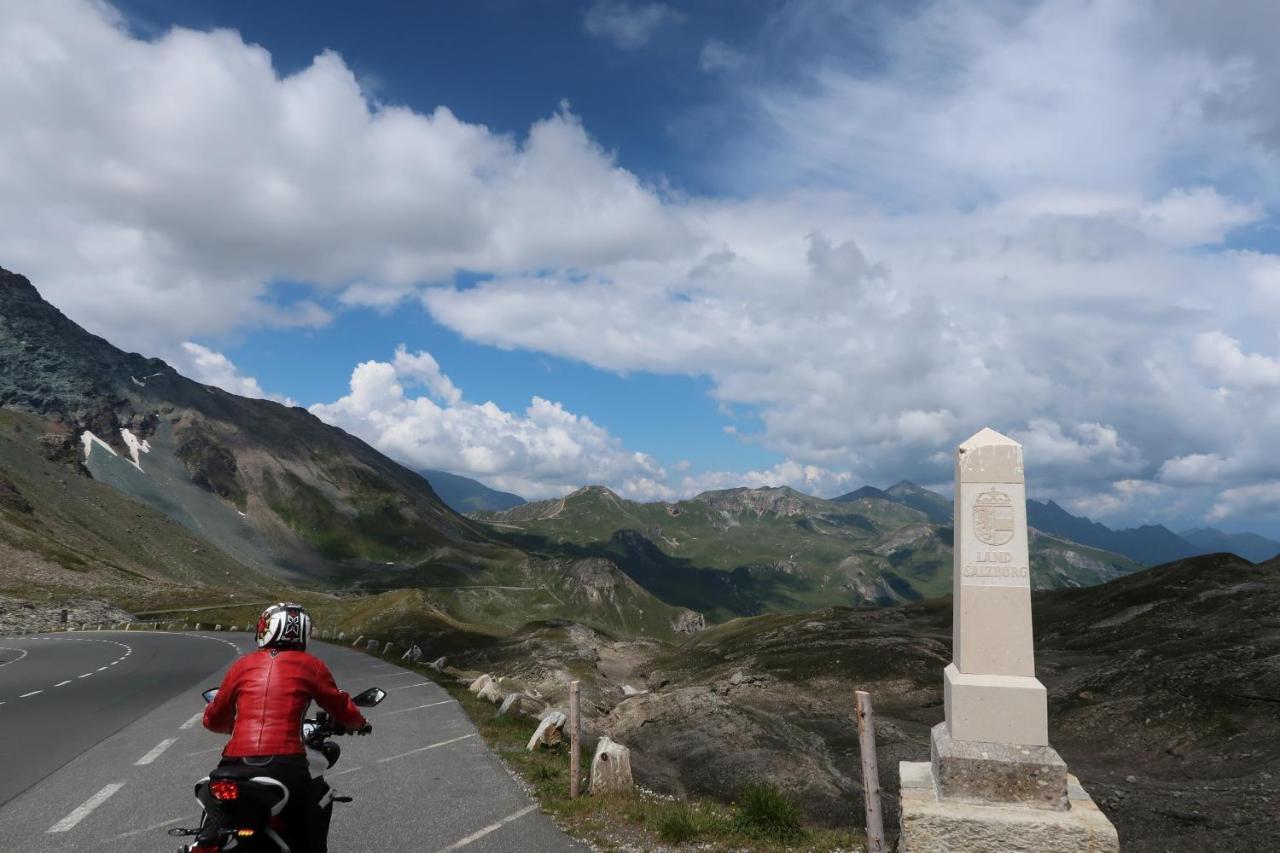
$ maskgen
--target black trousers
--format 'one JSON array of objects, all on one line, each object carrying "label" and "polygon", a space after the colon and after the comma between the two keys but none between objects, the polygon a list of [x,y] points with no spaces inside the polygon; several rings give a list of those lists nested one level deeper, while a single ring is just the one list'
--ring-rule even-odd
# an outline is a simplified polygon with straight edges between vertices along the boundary
[{"label": "black trousers", "polygon": [[260,775],[278,780],[289,789],[289,800],[281,815],[286,827],[284,838],[293,853],[327,853],[327,836],[331,806],[321,809],[319,801],[327,787],[327,783],[311,778],[308,761],[305,756],[256,756],[240,758],[223,758],[218,767],[252,771],[252,775]]}]

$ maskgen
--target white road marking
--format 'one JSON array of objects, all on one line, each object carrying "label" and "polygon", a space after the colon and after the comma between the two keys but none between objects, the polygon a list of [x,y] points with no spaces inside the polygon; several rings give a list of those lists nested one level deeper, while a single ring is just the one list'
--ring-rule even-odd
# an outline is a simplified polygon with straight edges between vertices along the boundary
[{"label": "white road marking", "polygon": [[379,717],[384,717],[416,710],[454,703],[453,699],[444,700],[389,712],[379,715]]},{"label": "white road marking", "polygon": [[465,837],[442,849],[439,853],[444,853],[462,848],[499,829],[505,825],[530,813],[536,809],[537,805],[530,805],[470,835]]},{"label": "white road marking", "polygon": [[203,711],[196,713],[189,719],[179,726],[180,729],[185,730],[190,729],[203,719]]},{"label": "white road marking", "polygon": [[191,757],[209,754],[215,752],[219,752],[225,747],[221,746],[211,748],[188,753],[185,754],[186,757]]},{"label": "white road marking", "polygon": [[119,659],[108,664],[108,666],[114,666],[120,662]]},{"label": "white road marking", "polygon": [[96,673],[93,672],[88,672],[77,677],[81,679],[89,677]]},{"label": "white road marking", "polygon": [[72,682],[68,679],[58,683],[53,686],[56,687],[54,688],[63,686]]},{"label": "white road marking", "polygon": [[106,670],[108,666],[101,666],[103,667],[99,667],[96,671],[100,672]]},{"label": "white road marking", "polygon": [[415,676],[419,674],[411,671],[405,671],[403,672],[384,676],[389,678],[392,677]]},{"label": "white road marking", "polygon": [[43,692],[42,688],[41,690],[37,690],[29,692],[21,695],[17,698],[25,698],[39,694]]},{"label": "white road marking", "polygon": [[400,754],[377,759],[377,763],[383,763],[394,760],[425,751],[433,749],[475,737],[477,733],[472,733],[426,746],[417,748]]},{"label": "white road marking", "polygon": [[429,681],[424,681],[416,683],[395,688],[391,688],[390,692],[398,690],[408,689],[414,687],[423,686],[433,684],[433,682]]},{"label": "white road marking", "polygon": [[123,782],[108,784],[61,820],[46,831],[50,833],[56,833],[65,832],[73,828],[94,810],[124,786]]},{"label": "white road marking", "polygon": [[326,773],[324,777],[329,778],[334,777],[342,775],[362,769],[361,767],[352,767],[336,773]]},{"label": "white road marking", "polygon": [[5,666],[21,660],[28,655],[28,650],[11,647],[0,647],[0,650],[13,651],[21,652],[20,656],[11,660],[0,663],[0,666]]},{"label": "white road marking", "polygon": [[161,754],[176,742],[177,738],[168,738],[163,740],[155,747],[135,762],[135,766],[141,766],[148,765],[155,761]]}]

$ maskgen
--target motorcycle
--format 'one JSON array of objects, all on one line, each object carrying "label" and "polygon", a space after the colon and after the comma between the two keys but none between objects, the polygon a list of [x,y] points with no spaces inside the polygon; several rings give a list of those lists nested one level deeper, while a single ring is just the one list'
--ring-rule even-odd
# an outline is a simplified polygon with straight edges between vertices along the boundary
[{"label": "motorcycle", "polygon": [[[168,834],[174,837],[195,836],[194,843],[177,848],[179,853],[291,853],[281,815],[289,799],[289,791],[283,783],[271,777],[252,775],[252,768],[216,768],[195,785],[195,797],[204,810],[199,828],[172,828]],[[318,710],[314,718],[304,718],[302,735],[313,783],[310,795],[319,796],[319,806],[324,812],[323,824],[327,828],[333,802],[352,802],[350,796],[339,796],[323,777],[324,772],[336,764],[341,754],[341,746],[329,738],[354,733],[332,719],[326,711]],[[353,705],[366,708],[378,705],[388,694],[374,686],[353,697]],[[213,687],[202,694],[207,704],[213,700],[218,691]]]}]

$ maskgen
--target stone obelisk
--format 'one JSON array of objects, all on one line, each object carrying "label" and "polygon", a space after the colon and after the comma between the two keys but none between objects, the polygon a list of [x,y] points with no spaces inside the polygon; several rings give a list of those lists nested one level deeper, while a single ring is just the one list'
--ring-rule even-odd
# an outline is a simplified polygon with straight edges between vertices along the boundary
[{"label": "stone obelisk", "polygon": [[930,763],[901,763],[901,850],[910,853],[1004,850],[1033,851],[1118,851],[1115,830],[1067,770],[1066,764],[1048,742],[1047,691],[1035,676],[1028,538],[1022,446],[992,429],[983,429],[957,447],[955,470],[953,611],[953,660],[943,671],[945,720],[932,729]]}]

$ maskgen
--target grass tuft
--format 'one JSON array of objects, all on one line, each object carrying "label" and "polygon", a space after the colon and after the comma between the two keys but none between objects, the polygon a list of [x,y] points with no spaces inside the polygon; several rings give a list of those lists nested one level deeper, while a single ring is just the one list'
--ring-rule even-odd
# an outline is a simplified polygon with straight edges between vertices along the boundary
[{"label": "grass tuft", "polygon": [[735,828],[740,832],[751,837],[785,843],[803,841],[807,835],[804,825],[803,811],[795,800],[770,784],[750,784],[744,788],[738,800],[735,819]]},{"label": "grass tuft", "polygon": [[726,827],[718,816],[681,802],[660,815],[656,822],[656,828],[661,841],[677,844],[693,841],[705,835],[724,831]]}]

